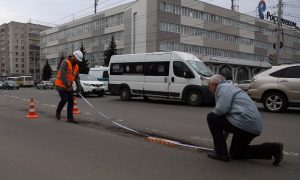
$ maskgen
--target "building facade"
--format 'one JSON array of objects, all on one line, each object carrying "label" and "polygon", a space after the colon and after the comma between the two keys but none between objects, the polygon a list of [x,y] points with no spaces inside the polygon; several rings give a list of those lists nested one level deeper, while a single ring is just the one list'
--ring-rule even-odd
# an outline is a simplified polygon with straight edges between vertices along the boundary
[{"label": "building facade", "polygon": [[11,23],[1,25],[0,28],[0,74],[3,75],[13,76],[22,75],[35,75],[38,80],[40,76],[40,66],[43,64],[40,64],[40,32],[50,28],[50,27],[30,23],[26,23],[10,22]]},{"label": "building facade", "polygon": [[[215,73],[223,74],[227,79],[231,79],[237,81],[245,79],[249,79],[263,68],[271,67],[268,61],[270,53],[274,53],[273,45],[276,41],[276,25],[272,22],[267,21],[202,2],[193,0],[138,0],[133,2],[116,7],[48,30],[41,33],[41,55],[43,60],[49,60],[50,64],[55,68],[61,55],[69,55],[73,51],[79,49],[81,44],[84,46],[91,66],[98,65],[103,65],[103,53],[106,49],[111,37],[114,36],[119,54],[138,53],[165,51],[180,51],[192,53],[208,64]],[[283,27],[284,46],[281,50],[281,63],[291,63],[300,61],[300,30]]]}]

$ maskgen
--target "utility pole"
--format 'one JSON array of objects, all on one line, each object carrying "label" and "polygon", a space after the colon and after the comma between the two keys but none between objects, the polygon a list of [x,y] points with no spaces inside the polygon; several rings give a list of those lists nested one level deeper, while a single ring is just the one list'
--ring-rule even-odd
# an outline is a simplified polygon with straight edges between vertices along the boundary
[{"label": "utility pole", "polygon": [[95,0],[94,6],[95,6],[94,14],[95,13],[96,14],[97,7],[99,0]]},{"label": "utility pole", "polygon": [[280,32],[282,24],[281,24],[282,8],[281,10],[282,6],[282,0],[278,0],[278,20],[277,25],[276,46],[276,50],[275,63],[276,65],[280,64]]},{"label": "utility pole", "polygon": [[39,71],[40,73],[39,76],[40,74],[39,79],[40,80],[42,80],[42,67],[41,58],[41,54],[39,60],[39,64],[40,68],[39,66],[40,70]]},{"label": "utility pole", "polygon": [[239,0],[231,0],[231,10],[234,11],[239,12]]},{"label": "utility pole", "polygon": [[34,65],[34,81],[36,81],[36,62],[35,55],[35,51],[33,51],[33,55]]}]

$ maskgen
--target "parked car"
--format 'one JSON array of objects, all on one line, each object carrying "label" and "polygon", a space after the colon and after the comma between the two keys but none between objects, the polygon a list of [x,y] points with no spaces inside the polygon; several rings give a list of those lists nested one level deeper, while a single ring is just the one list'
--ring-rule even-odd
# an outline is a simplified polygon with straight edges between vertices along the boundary
[{"label": "parked car", "polygon": [[4,83],[3,81],[0,81],[0,88],[1,90]]},{"label": "parked car", "polygon": [[227,81],[236,86],[238,86],[238,83],[237,83],[232,80],[227,80]]},{"label": "parked car", "polygon": [[300,64],[292,64],[286,65],[274,66],[270,69],[263,72],[255,76],[251,81],[250,88],[248,91],[248,93],[253,100],[263,103],[264,107],[269,111],[274,112],[280,112],[284,111],[288,107],[300,107]]},{"label": "parked car", "polygon": [[14,90],[12,89],[17,89],[18,90],[19,89],[19,85],[14,81],[5,81],[3,85],[2,86],[3,89]]},{"label": "parked car", "polygon": [[54,87],[53,82],[49,81],[42,81],[36,85],[37,89],[53,89]]},{"label": "parked car", "polygon": [[238,87],[245,91],[248,91],[249,89],[251,80],[243,80],[239,82],[238,83]]},{"label": "parked car", "polygon": [[[80,82],[84,92],[83,95],[94,94],[100,96],[98,97],[102,97],[104,94],[105,90],[105,86],[103,82],[99,81],[94,77],[91,76],[87,74],[80,74]],[[73,88],[75,93],[77,88],[75,83],[73,83]]]}]

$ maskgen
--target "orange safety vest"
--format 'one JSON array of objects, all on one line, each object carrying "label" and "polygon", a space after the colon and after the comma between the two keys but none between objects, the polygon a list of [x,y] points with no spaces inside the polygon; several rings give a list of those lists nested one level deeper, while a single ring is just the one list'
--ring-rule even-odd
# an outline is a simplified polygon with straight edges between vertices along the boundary
[{"label": "orange safety vest", "polygon": [[[67,70],[66,79],[71,82],[71,85],[75,79],[76,76],[79,70],[79,66],[77,64],[74,66],[74,70],[72,64],[69,59],[66,60],[67,64]],[[67,88],[66,86],[61,79],[61,74],[60,70],[59,70],[56,77],[55,84],[55,85],[60,87]]]}]

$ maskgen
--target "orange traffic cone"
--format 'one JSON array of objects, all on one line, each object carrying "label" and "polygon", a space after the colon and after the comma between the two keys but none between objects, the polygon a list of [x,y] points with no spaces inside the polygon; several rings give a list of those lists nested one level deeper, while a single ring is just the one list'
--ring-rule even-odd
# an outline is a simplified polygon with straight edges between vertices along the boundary
[{"label": "orange traffic cone", "polygon": [[29,113],[28,113],[26,117],[31,119],[38,118],[38,116],[36,112],[35,111],[35,104],[33,98],[31,98],[30,103]]},{"label": "orange traffic cone", "polygon": [[73,114],[80,114],[80,112],[77,106],[77,99],[78,98],[74,97],[74,103],[73,110]]}]

